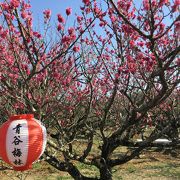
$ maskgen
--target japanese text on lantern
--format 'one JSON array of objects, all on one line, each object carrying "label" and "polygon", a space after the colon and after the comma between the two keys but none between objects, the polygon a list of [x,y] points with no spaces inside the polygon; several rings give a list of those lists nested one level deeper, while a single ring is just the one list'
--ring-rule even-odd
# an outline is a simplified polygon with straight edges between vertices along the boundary
[{"label": "japanese text on lantern", "polygon": [[12,154],[15,158],[14,162],[12,162],[16,165],[20,165],[24,164],[22,162],[21,156],[22,158],[22,152],[20,146],[19,148],[20,143],[24,142],[21,140],[21,129],[22,125],[21,124],[17,124],[13,129],[14,130],[16,135],[14,137],[14,141],[13,139],[12,144],[14,144],[14,151],[13,149]]}]

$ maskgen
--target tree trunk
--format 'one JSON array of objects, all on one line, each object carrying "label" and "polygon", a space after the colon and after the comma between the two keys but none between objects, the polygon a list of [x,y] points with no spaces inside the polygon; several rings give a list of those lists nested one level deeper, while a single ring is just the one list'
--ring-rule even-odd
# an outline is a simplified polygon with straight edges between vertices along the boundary
[{"label": "tree trunk", "polygon": [[68,166],[68,170],[67,171],[74,179],[75,180],[97,180],[99,179],[95,178],[91,177],[93,178],[89,177],[83,176],[80,172],[73,164],[69,164]]},{"label": "tree trunk", "polygon": [[104,164],[101,164],[100,173],[100,180],[112,180],[112,175],[111,168],[106,165],[106,163],[102,163]]}]

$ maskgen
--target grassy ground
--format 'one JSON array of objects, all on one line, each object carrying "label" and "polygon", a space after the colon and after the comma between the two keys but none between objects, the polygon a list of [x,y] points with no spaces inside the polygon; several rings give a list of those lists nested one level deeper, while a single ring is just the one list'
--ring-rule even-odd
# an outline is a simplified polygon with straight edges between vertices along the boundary
[{"label": "grassy ground", "polygon": [[[158,152],[147,152],[143,154],[138,158],[133,160],[121,166],[118,166],[113,169],[113,179],[116,180],[179,180],[180,178],[180,156],[174,157],[173,158],[170,154],[166,155]],[[13,180],[11,179],[18,180],[18,179],[25,180],[72,180],[72,178],[66,173],[57,171],[46,163],[44,162],[34,164],[33,170],[29,170],[23,173],[19,173],[12,170],[0,170],[0,179],[3,180]],[[96,168],[95,167],[90,169],[89,167],[79,163],[75,165],[77,165],[82,173],[89,176],[93,175],[97,175],[98,177],[98,172]],[[1,162],[0,163],[0,168],[4,166],[5,164]]]}]

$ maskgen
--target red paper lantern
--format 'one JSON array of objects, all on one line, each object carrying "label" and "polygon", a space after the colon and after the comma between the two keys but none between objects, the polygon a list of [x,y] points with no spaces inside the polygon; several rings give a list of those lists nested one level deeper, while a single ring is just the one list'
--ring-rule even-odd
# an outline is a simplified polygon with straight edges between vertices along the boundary
[{"label": "red paper lantern", "polygon": [[41,122],[35,119],[34,120],[34,115],[30,114],[23,114],[21,115],[16,115],[9,118],[9,120],[4,123],[0,128],[0,155],[5,162],[13,166],[13,169],[19,171],[23,171],[32,168],[32,163],[39,159],[39,158],[43,153],[45,149],[46,143],[46,131],[45,127],[41,124]]}]

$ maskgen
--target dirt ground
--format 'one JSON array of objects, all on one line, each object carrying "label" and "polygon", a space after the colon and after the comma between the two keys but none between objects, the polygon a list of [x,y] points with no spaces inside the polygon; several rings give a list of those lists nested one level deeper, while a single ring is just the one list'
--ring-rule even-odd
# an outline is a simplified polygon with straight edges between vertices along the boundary
[{"label": "dirt ground", "polygon": [[[180,180],[180,154],[169,154],[157,152],[146,152],[141,155],[137,158],[121,166],[119,166],[113,169],[113,180]],[[22,173],[13,171],[9,169],[7,171],[2,169],[8,166],[2,162],[0,162],[0,180],[37,180],[73,180],[67,173],[61,172],[56,170],[45,162],[35,163],[32,170],[29,170]],[[77,165],[82,173],[90,176],[93,175],[98,175],[98,171],[94,168],[95,169],[90,169],[82,164],[77,164]]]}]

